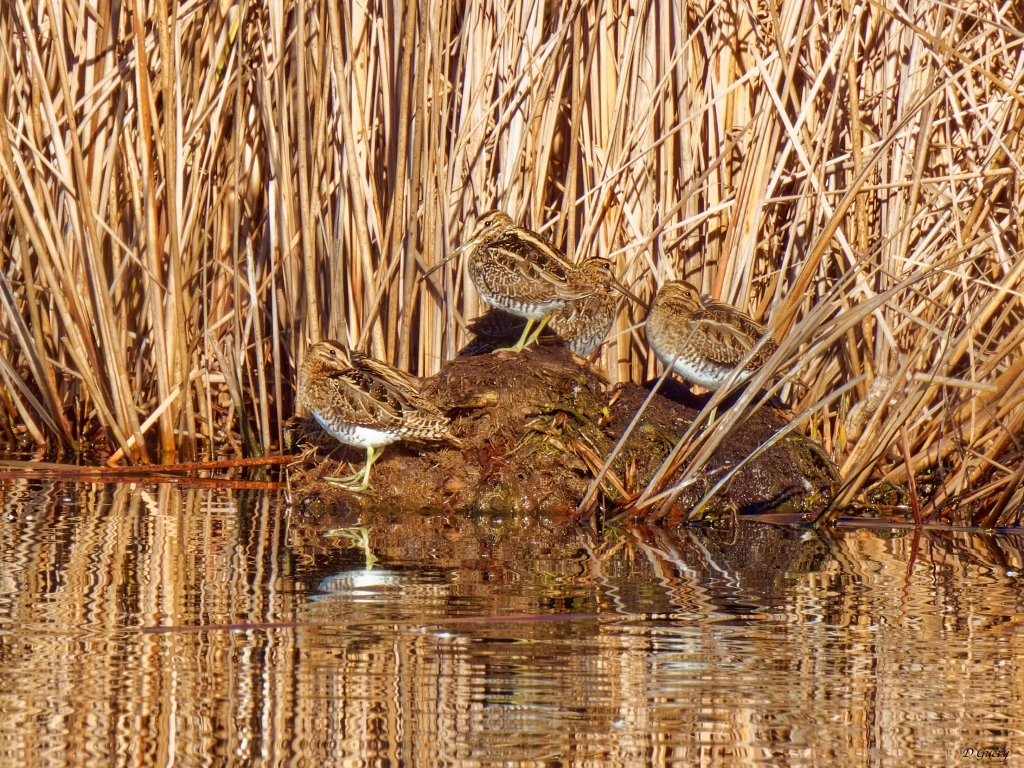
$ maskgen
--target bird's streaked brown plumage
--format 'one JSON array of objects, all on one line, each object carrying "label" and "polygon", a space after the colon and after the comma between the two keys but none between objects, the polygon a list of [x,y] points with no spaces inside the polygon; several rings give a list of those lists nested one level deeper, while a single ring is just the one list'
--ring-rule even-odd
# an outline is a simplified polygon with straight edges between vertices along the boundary
[{"label": "bird's streaked brown plumage", "polygon": [[577,301],[553,315],[548,325],[554,333],[567,344],[574,353],[588,359],[607,337],[616,317],[619,297],[611,291],[603,289],[589,296]]},{"label": "bird's streaked brown plumage", "polygon": [[459,442],[450,431],[450,421],[434,404],[420,394],[417,380],[387,364],[362,354],[334,341],[322,341],[310,347],[299,372],[298,396],[301,403],[327,432],[343,443],[365,448],[367,452],[366,465],[360,473],[337,481],[354,490],[362,491],[368,487],[371,467],[386,445],[401,440]]},{"label": "bird's streaked brown plumage", "polygon": [[[696,287],[685,281],[670,281],[663,284],[652,302],[646,324],[646,332],[650,345],[660,360],[685,379],[708,389],[717,389],[734,369],[740,364],[768,331],[743,312],[733,307],[701,295]],[[744,367],[738,378],[746,378],[761,367],[779,346],[773,339],[768,337]]]},{"label": "bird's streaked brown plumage", "polygon": [[[527,229],[516,226],[510,217],[502,211],[493,210],[482,215],[472,236],[457,251],[466,251],[469,275],[480,295],[489,305],[526,319],[527,323],[519,340],[513,347],[501,351],[521,351],[524,346],[535,341],[546,324],[556,316],[563,316],[567,323],[578,303],[598,294],[610,292],[613,282],[609,261],[594,257],[576,265],[545,238]],[[589,317],[593,312],[577,313],[577,318]],[[538,327],[530,334],[536,322]]]}]

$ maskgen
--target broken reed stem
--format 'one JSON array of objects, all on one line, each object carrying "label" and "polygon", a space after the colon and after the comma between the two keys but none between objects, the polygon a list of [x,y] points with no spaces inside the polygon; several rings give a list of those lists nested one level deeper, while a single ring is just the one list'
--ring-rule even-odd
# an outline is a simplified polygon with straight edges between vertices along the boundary
[{"label": "broken reed stem", "polygon": [[[1017,464],[1024,403],[1014,389],[1022,370],[1024,161],[1021,9],[1012,3],[924,3],[912,16],[874,0],[785,1],[770,8],[710,3],[610,6],[589,0],[572,5],[441,4],[436,13],[390,0],[364,4],[246,3],[197,9],[164,1],[82,9],[59,0],[0,5],[0,226],[10,235],[0,242],[0,355],[6,362],[2,440],[19,435],[48,445],[104,443],[133,462],[234,450],[277,450],[294,404],[294,376],[307,344],[333,332],[418,375],[430,375],[467,340],[464,324],[480,306],[457,261],[424,281],[487,208],[501,207],[578,258],[603,255],[645,301],[667,276],[697,279],[704,289],[766,321],[788,348],[771,373],[785,384],[798,418],[863,375],[846,406],[816,410],[805,422],[847,467],[842,497],[850,501],[879,478],[903,479],[939,463],[946,481],[936,499],[919,499],[926,518],[977,486],[1017,488],[1004,480]],[[632,332],[605,347],[597,361],[613,382],[657,377],[642,332]],[[848,441],[847,414],[867,398],[876,378],[904,377]],[[683,475],[694,477],[714,444],[681,447]],[[225,376],[190,377],[217,358]],[[139,419],[160,413],[145,436]],[[721,413],[723,429],[739,422]]]}]

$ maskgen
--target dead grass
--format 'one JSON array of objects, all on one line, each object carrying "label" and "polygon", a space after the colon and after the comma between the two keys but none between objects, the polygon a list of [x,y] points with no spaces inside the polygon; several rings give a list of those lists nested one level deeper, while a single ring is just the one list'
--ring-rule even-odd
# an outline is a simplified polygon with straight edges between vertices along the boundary
[{"label": "dead grass", "polygon": [[[927,520],[967,496],[953,517],[978,524],[1017,523],[1023,499],[1019,440],[1024,422],[1021,226],[1024,209],[1024,27],[1019,4],[964,0],[903,5],[873,0],[763,4],[696,2],[454,4],[318,4],[144,3],[82,5],[12,0],[0,8],[0,399],[0,439],[51,448],[101,442],[133,462],[277,450],[293,406],[293,375],[308,344],[322,336],[344,339],[419,375],[433,374],[466,340],[465,323],[482,309],[457,260],[428,276],[484,210],[499,206],[577,256],[610,256],[620,277],[646,299],[665,278],[682,275],[771,325],[782,345],[759,382],[778,381],[804,432],[820,441],[843,469],[842,507],[876,482],[907,483],[907,473],[941,467],[940,490],[918,510]],[[612,381],[649,379],[659,371],[643,340],[642,309],[624,307],[599,362]],[[695,478],[742,410],[719,413],[718,430],[691,429],[672,459]],[[653,481],[640,504],[666,503],[663,485]]]}]

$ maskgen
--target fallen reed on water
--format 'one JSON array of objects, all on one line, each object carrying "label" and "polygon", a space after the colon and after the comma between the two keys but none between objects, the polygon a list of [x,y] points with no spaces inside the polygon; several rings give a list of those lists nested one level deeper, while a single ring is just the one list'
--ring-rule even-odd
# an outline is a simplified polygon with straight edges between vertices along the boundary
[{"label": "fallen reed on water", "polygon": [[[321,3],[97,2],[94,6],[13,0],[0,6],[0,442],[50,449],[101,445],[130,463],[278,451],[294,402],[295,373],[310,342],[336,337],[421,376],[432,374],[466,342],[465,324],[482,310],[458,259],[441,264],[483,211],[499,206],[576,257],[607,256],[621,280],[648,300],[661,280],[683,276],[769,325],[782,346],[754,383],[776,387],[795,413],[794,427],[817,439],[842,468],[841,508],[871,488],[915,487],[925,473],[934,487],[913,506],[924,519],[965,498],[956,519],[985,524],[1016,522],[1022,499],[1020,441],[1024,418],[1021,227],[1024,208],[1024,21],[1015,3],[925,0],[909,10],[893,2],[783,0],[754,6],[705,2]],[[650,379],[660,371],[643,339],[641,308],[624,305],[599,361],[613,381]],[[741,412],[717,412],[719,428],[690,430],[669,461],[692,480]],[[672,495],[658,478],[634,503],[649,506]]]}]

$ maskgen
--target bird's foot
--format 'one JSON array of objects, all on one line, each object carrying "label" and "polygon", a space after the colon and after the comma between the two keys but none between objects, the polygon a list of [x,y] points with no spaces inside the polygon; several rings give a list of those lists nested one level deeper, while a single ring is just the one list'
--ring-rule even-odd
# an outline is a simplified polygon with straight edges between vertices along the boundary
[{"label": "bird's foot", "polygon": [[500,348],[492,350],[491,354],[508,353],[513,353],[518,354],[525,348],[526,344],[518,344],[511,347]]},{"label": "bird's foot", "polygon": [[534,324],[534,320],[528,319],[527,323],[517,343],[511,347],[501,348],[493,350],[491,354],[496,354],[504,352],[520,353],[527,344],[530,343],[530,331]]},{"label": "bird's foot", "polygon": [[367,490],[369,486],[369,479],[365,469],[350,475],[342,477],[330,477],[326,478],[326,482],[331,485],[346,490],[354,492],[362,492]]}]

